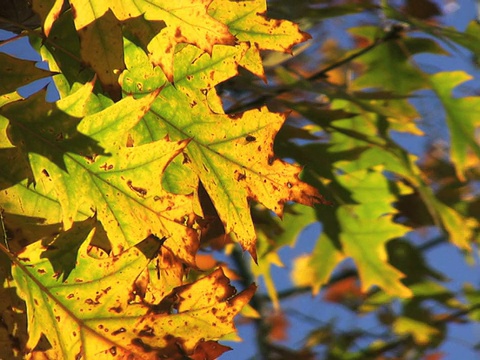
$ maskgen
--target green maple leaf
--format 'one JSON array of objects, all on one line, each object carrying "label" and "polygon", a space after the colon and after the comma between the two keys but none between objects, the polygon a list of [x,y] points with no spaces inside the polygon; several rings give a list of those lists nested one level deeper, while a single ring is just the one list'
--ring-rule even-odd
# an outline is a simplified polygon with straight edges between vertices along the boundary
[{"label": "green maple leaf", "polygon": [[[442,55],[447,54],[437,43],[430,39],[418,38],[403,38],[399,37],[398,39],[390,40],[378,46],[359,58],[359,62],[368,68],[353,82],[353,89],[363,89],[369,87],[379,88],[393,91],[398,94],[405,95],[413,91],[424,88],[428,86],[428,80],[426,76],[410,62],[410,57],[416,54],[426,52]],[[372,41],[378,36],[378,28],[370,26],[356,28],[350,29],[350,32],[359,37],[368,39]]]},{"label": "green maple leaf", "polygon": [[[235,296],[234,291],[220,269],[194,283],[175,288],[158,304],[145,303],[138,295],[138,288],[135,283],[162,246],[162,242],[150,237],[117,255],[104,258],[94,258],[89,255],[91,239],[95,236],[96,227],[93,218],[76,224],[68,231],[63,233],[51,243],[38,242],[27,247],[22,253],[20,258],[13,258],[14,266],[12,271],[19,295],[27,302],[29,336],[27,351],[33,351],[43,333],[49,340],[51,347],[46,353],[49,357],[70,359],[77,357],[106,359],[116,355],[153,359],[164,356],[170,357],[194,353],[204,340],[216,340],[234,331],[233,318],[253,295],[254,286]],[[213,351],[204,346],[203,351]]]},{"label": "green maple leaf", "polygon": [[456,167],[457,174],[461,180],[465,180],[465,171],[467,167],[468,159],[468,150],[471,150],[479,159],[480,155],[480,146],[475,136],[475,130],[480,124],[480,122],[476,114],[480,113],[480,98],[471,96],[473,97],[456,98],[452,96],[453,89],[460,84],[471,79],[471,76],[462,71],[437,73],[431,77],[431,83],[434,90],[441,100],[447,114],[446,119],[447,124],[450,131],[451,141],[451,148],[450,152],[452,160]]},{"label": "green maple leaf", "polygon": [[[312,286],[315,292],[319,291],[321,285],[327,282],[330,275],[336,265],[347,257],[351,257],[355,261],[364,291],[374,285],[378,285],[386,292],[395,296],[411,296],[411,291],[399,281],[403,277],[402,273],[388,263],[385,245],[390,240],[404,235],[409,229],[402,225],[394,223],[392,218],[395,211],[391,204],[396,199],[389,189],[389,181],[379,172],[363,170],[358,170],[354,172],[339,176],[337,180],[352,192],[352,197],[356,204],[342,205],[338,208],[336,214],[337,222],[336,227],[337,231],[327,230],[320,237],[312,254],[308,259],[308,265],[301,261],[297,262],[293,274],[294,279],[301,279],[299,284],[303,285],[308,284]],[[299,272],[309,268],[306,275],[302,277]],[[326,223],[328,228],[333,224]]]}]

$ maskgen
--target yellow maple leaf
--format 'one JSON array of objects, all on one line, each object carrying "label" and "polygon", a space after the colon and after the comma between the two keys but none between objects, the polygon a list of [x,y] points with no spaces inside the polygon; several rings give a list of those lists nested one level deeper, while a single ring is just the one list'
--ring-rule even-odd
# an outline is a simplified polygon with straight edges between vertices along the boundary
[{"label": "yellow maple leaf", "polygon": [[[147,50],[151,62],[161,67],[169,80],[173,81],[173,57],[176,45],[180,43],[187,43],[192,44],[209,53],[215,44],[235,44],[235,38],[229,31],[227,26],[211,17],[208,13],[208,8],[212,0],[184,0],[155,2],[142,0],[138,1],[127,0],[121,1],[70,0],[70,4],[76,27],[82,42],[82,47],[89,50],[82,53],[95,70],[99,69],[107,69],[104,63],[106,58],[118,67],[108,68],[111,73],[114,69],[124,70],[118,66],[118,61],[123,61],[123,54],[121,46],[116,48],[115,44],[122,44],[121,32],[114,33],[106,31],[106,27],[120,30],[120,23],[124,23],[127,27],[134,31]],[[41,8],[37,5],[36,9],[44,17],[44,31],[48,35],[53,23],[60,13],[62,1],[58,0],[53,2],[50,9]],[[137,19],[134,26],[129,26],[128,20]],[[151,27],[156,28],[153,33]],[[101,76],[105,75],[97,72]]]},{"label": "yellow maple leaf", "polygon": [[154,237],[150,237],[117,255],[101,258],[91,258],[88,249],[99,224],[93,218],[77,223],[68,231],[61,234],[47,247],[39,241],[25,248],[20,259],[12,257],[15,265],[12,271],[19,296],[27,302],[30,337],[27,344],[27,353],[35,348],[43,333],[52,347],[44,353],[50,358],[63,359],[83,358],[109,359],[113,356],[146,359],[171,358],[198,353],[217,353],[213,347],[202,343],[213,342],[235,331],[233,318],[250,299],[255,291],[254,284],[238,294],[220,269],[193,283],[175,287],[154,304],[147,303],[135,285],[136,279],[155,258],[163,243]]},{"label": "yellow maple leaf", "polygon": [[244,57],[240,59],[239,64],[258,76],[265,80],[264,72],[260,55],[260,50],[268,50],[291,53],[293,46],[299,43],[310,39],[310,35],[304,32],[300,31],[298,25],[287,20],[269,19],[265,15],[267,11],[267,5],[265,0],[234,1],[224,0],[214,0],[209,8],[209,13],[216,19],[228,25],[231,33],[235,35],[239,42],[244,42],[249,45],[249,49]]}]

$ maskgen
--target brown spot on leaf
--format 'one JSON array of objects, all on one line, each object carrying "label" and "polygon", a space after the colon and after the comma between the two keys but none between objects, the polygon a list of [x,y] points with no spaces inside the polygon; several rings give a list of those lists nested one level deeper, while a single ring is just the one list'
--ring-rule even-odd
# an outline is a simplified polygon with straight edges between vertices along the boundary
[{"label": "brown spot on leaf", "polygon": [[113,169],[113,165],[105,163],[101,166],[100,167],[100,168],[106,171],[109,170]]},{"label": "brown spot on leaf", "polygon": [[132,185],[132,181],[128,179],[127,184],[131,190],[135,191],[139,196],[143,197],[147,194],[147,190],[143,188],[134,186]]},{"label": "brown spot on leaf", "polygon": [[247,135],[245,139],[246,139],[247,142],[251,142],[256,140],[256,137],[251,135]]},{"label": "brown spot on leaf", "polygon": [[175,37],[178,38],[182,37],[182,33],[180,27],[177,27],[176,31],[175,32]]},{"label": "brown spot on leaf", "polygon": [[43,169],[42,172],[42,174],[46,176],[46,177],[50,177],[50,176],[46,169]]},{"label": "brown spot on leaf", "polygon": [[145,326],[139,333],[138,335],[142,337],[153,337],[155,336],[153,328],[149,326]]},{"label": "brown spot on leaf", "polygon": [[84,156],[84,157],[87,161],[87,163],[92,164],[90,163],[94,163],[97,156],[97,154],[93,154],[92,156]]},{"label": "brown spot on leaf", "polygon": [[111,312],[120,313],[122,312],[122,307],[120,306],[115,306],[117,307],[113,307],[109,308],[110,313]]},{"label": "brown spot on leaf", "polygon": [[136,338],[132,339],[131,343],[134,345],[142,348],[144,352],[150,352],[152,351],[152,347],[150,345],[146,344],[142,341],[143,340],[139,338]]},{"label": "brown spot on leaf", "polygon": [[133,147],[134,145],[134,140],[130,133],[127,136],[126,148],[127,147]]},{"label": "brown spot on leaf", "polygon": [[235,120],[241,118],[242,118],[243,114],[241,113],[238,113],[234,114],[227,114],[230,119]]},{"label": "brown spot on leaf", "polygon": [[237,181],[245,180],[246,179],[246,175],[243,173],[238,173],[237,176]]},{"label": "brown spot on leaf", "polygon": [[88,299],[86,299],[85,302],[86,304],[91,305],[98,305],[99,303],[99,302],[94,300],[90,298]]},{"label": "brown spot on leaf", "polygon": [[112,336],[113,335],[115,336],[120,334],[126,332],[126,329],[122,327],[123,328],[120,328],[112,332]]}]

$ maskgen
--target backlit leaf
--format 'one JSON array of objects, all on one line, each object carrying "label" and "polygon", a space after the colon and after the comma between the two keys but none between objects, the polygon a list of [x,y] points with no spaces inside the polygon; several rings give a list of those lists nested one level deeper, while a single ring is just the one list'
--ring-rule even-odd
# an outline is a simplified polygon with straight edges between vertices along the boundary
[{"label": "backlit leaf", "polygon": [[134,282],[158,253],[162,243],[151,237],[117,255],[97,260],[89,256],[89,243],[95,232],[95,223],[90,219],[74,226],[49,244],[38,242],[28,247],[15,262],[13,273],[19,294],[27,303],[29,329],[31,333],[27,346],[30,352],[44,333],[52,346],[46,353],[52,358],[73,358],[77,357],[107,359],[113,356],[132,356],[145,359],[156,359],[160,357],[174,358],[183,354],[192,354],[203,340],[215,340],[234,331],[233,318],[248,301],[253,294],[254,286],[235,296],[227,278],[218,270],[194,283],[176,288],[157,305],[142,302],[135,289]]},{"label": "backlit leaf", "polygon": [[[161,140],[138,147],[126,147],[127,131],[134,126],[148,109],[156,93],[138,100],[128,97],[101,112],[97,112],[80,120],[68,113],[79,116],[90,104],[88,90],[92,87],[87,85],[77,92],[59,102],[57,107],[40,101],[41,95],[29,99],[26,104],[13,103],[2,109],[4,115],[10,119],[9,133],[12,141],[28,154],[28,160],[32,168],[36,182],[51,183],[49,192],[62,206],[62,220],[67,229],[80,209],[91,214],[95,212],[106,230],[115,254],[152,233],[171,238],[167,246],[179,257],[185,261],[194,264],[194,254],[198,246],[195,233],[190,227],[193,210],[185,211],[191,202],[188,196],[168,194],[160,186],[161,174],[171,159],[182,150],[186,142],[177,143]],[[24,109],[27,104],[38,115],[33,118]]]},{"label": "backlit leaf", "polygon": [[[225,44],[234,45],[235,37],[230,33],[225,25],[213,19],[207,12],[211,0],[182,0],[174,2],[160,2],[154,3],[146,1],[135,2],[131,1],[125,1],[121,3],[117,1],[106,1],[100,2],[84,0],[71,0],[71,5],[74,10],[75,25],[81,37],[86,29],[110,10],[119,21],[124,21],[128,19],[144,16],[145,20],[152,21],[162,21],[166,26],[148,43],[143,45],[148,49],[149,59],[153,64],[161,67],[169,80],[173,81],[173,54],[178,43],[190,43],[209,53],[215,44]],[[99,63],[106,60],[103,56],[94,60]],[[148,27],[148,23],[144,21],[143,26]],[[119,42],[118,35],[115,41]],[[107,48],[104,54],[108,54]]]},{"label": "backlit leaf", "polygon": [[[444,50],[435,42],[429,39],[415,38],[407,38],[403,39],[399,37],[398,39],[388,41],[380,45],[371,51],[359,58],[359,62],[367,66],[364,72],[354,81],[354,89],[369,87],[384,89],[393,91],[397,94],[405,95],[411,92],[428,86],[428,80],[416,66],[411,63],[411,56],[424,52],[429,52],[437,54],[446,54]],[[355,35],[362,38],[366,38],[372,41],[379,36],[377,27],[368,26],[349,30]]]},{"label": "backlit leaf", "polygon": [[267,9],[265,0],[238,1],[218,0],[214,0],[209,8],[209,13],[216,19],[228,25],[230,31],[238,40],[249,44],[249,49],[244,60],[241,60],[239,64],[245,67],[253,73],[265,79],[260,57],[259,50],[270,50],[291,53],[293,46],[310,38],[309,35],[299,30],[298,25],[285,20],[269,19],[265,16]]},{"label": "backlit leaf", "polygon": [[[151,109],[136,127],[133,136],[136,142],[150,141],[168,135],[171,140],[190,140],[182,164],[176,163],[166,171],[178,171],[179,165],[187,168],[191,173],[187,186],[192,187],[199,182],[190,180],[192,176],[202,182],[224,224],[226,234],[232,233],[245,250],[255,254],[255,233],[249,209],[249,200],[258,201],[281,216],[284,202],[294,201],[309,205],[323,201],[316,190],[299,180],[300,168],[275,158],[273,152],[273,139],[285,120],[285,115],[270,112],[264,108],[232,116],[225,115],[217,105],[218,101],[214,87],[216,81],[221,81],[235,75],[236,55],[232,58],[229,50],[221,47],[208,57],[202,53],[193,58],[191,47],[187,46],[175,56],[185,55],[193,59],[189,66],[181,66],[182,70],[175,74],[175,87],[166,84],[152,105]],[[160,75],[155,75],[154,69],[152,76],[139,78],[136,72],[131,71],[122,80],[128,92],[139,93],[160,87],[166,80]],[[132,68],[136,66],[148,67],[138,49],[132,48],[129,56]],[[222,66],[218,66],[219,75],[214,76],[211,68],[229,55],[231,59]],[[212,111],[211,104],[216,111]],[[149,129],[156,129],[155,133]]]},{"label": "backlit leaf", "polygon": [[471,76],[460,70],[455,72],[449,72],[437,73],[431,77],[432,87],[439,97],[446,111],[446,121],[450,131],[451,141],[451,147],[450,154],[452,159],[456,165],[457,175],[461,179],[465,179],[464,173],[467,161],[467,151],[470,150],[474,152],[479,159],[480,157],[480,146],[475,136],[475,129],[480,126],[480,121],[477,116],[480,111],[480,98],[476,97],[455,98],[452,94],[453,89],[462,83],[471,79]]}]

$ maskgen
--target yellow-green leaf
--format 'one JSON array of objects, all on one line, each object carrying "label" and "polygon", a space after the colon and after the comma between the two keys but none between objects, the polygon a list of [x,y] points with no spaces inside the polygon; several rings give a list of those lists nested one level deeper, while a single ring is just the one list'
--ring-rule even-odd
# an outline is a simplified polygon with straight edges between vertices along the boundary
[{"label": "yellow-green leaf", "polygon": [[237,295],[222,271],[218,270],[194,283],[177,287],[153,305],[142,300],[134,283],[155,257],[163,243],[151,237],[115,256],[100,259],[89,256],[89,245],[97,229],[94,220],[90,219],[73,225],[70,230],[61,234],[51,243],[38,242],[27,247],[22,253],[20,258],[14,258],[13,274],[19,296],[26,300],[30,335],[26,351],[32,351],[43,333],[52,347],[45,353],[51,358],[73,359],[77,357],[107,359],[113,356],[153,359],[193,353],[203,340],[216,340],[234,331],[233,318],[249,300],[255,290],[253,286]]},{"label": "yellow-green leaf", "polygon": [[462,71],[454,71],[452,72],[442,72],[431,76],[430,80],[433,88],[439,97],[446,111],[446,121],[450,131],[451,143],[450,152],[451,158],[456,167],[457,175],[461,179],[465,180],[465,172],[467,164],[467,155],[469,150],[473,152],[480,159],[480,147],[478,140],[475,136],[475,131],[480,125],[480,121],[478,115],[480,112],[480,97],[474,96],[459,98],[452,96],[453,89],[462,83],[471,79],[471,76]]},{"label": "yellow-green leaf", "polygon": [[[24,103],[14,103],[2,108],[2,112],[10,121],[9,132],[12,142],[23,150],[28,159],[37,183],[46,183],[41,189],[62,205],[62,221],[67,229],[80,211],[91,215],[95,212],[105,228],[115,254],[152,233],[170,238],[166,246],[177,256],[187,262],[194,264],[194,254],[198,246],[196,233],[191,227],[193,213],[190,196],[167,194],[160,186],[161,176],[166,166],[185,146],[188,141],[176,142],[162,140],[136,147],[127,147],[128,130],[138,122],[156,97],[157,92],[138,100],[128,97],[102,111],[94,113],[80,120],[73,116],[81,116],[91,104],[89,92],[92,86],[87,84],[75,93],[53,105],[44,103],[40,95],[29,99]],[[22,213],[24,198],[10,198],[6,191],[4,196],[11,205],[7,208],[14,213]],[[32,112],[24,110],[29,107]]]},{"label": "yellow-green leaf", "polygon": [[[275,158],[273,151],[273,139],[285,120],[285,115],[273,113],[264,108],[232,116],[224,115],[214,88],[217,82],[227,79],[236,73],[237,51],[228,47],[218,47],[210,57],[193,50],[191,46],[187,46],[175,55],[186,57],[175,76],[175,87],[166,83],[148,112],[132,133],[135,142],[145,143],[168,135],[171,140],[190,140],[182,161],[177,160],[171,168],[167,168],[167,176],[173,179],[178,178],[170,173],[177,171],[189,179],[183,190],[176,186],[175,190],[180,193],[187,193],[201,181],[208,193],[224,225],[226,234],[232,233],[243,248],[255,254],[255,236],[248,200],[256,200],[281,216],[284,202],[294,201],[309,205],[323,200],[315,189],[299,180],[300,168]],[[153,76],[140,77],[135,67],[144,68],[148,67],[142,54],[132,45],[128,56],[129,72],[122,78],[123,84],[128,93],[143,95],[145,90],[150,91],[165,84],[165,80],[152,69],[148,72]]]},{"label": "yellow-green leaf", "polygon": [[440,331],[434,327],[423,322],[418,321],[407,317],[398,317],[392,325],[395,332],[400,335],[405,335],[407,334],[412,336],[414,340],[418,345],[425,346],[429,344],[434,338],[440,334]]},{"label": "yellow-green leaf", "polygon": [[238,40],[249,44],[249,49],[245,58],[240,61],[240,64],[258,76],[264,78],[263,68],[261,64],[260,54],[259,50],[270,50],[291,53],[293,46],[299,43],[310,39],[310,35],[299,30],[298,25],[286,20],[268,19],[265,15],[267,11],[266,0],[237,1],[223,0],[214,0],[209,8],[209,13],[216,19],[228,25],[230,31]]},{"label": "yellow-green leaf", "polygon": [[[211,0],[181,0],[173,2],[158,2],[154,3],[142,0],[137,2],[129,1],[105,1],[71,0],[71,5],[74,10],[75,25],[81,36],[85,28],[89,27],[98,19],[106,14],[110,10],[119,21],[125,21],[132,18],[143,17],[148,21],[139,23],[145,27],[148,33],[149,22],[161,22],[166,25],[152,38],[148,44],[144,44],[148,51],[150,61],[155,65],[160,65],[170,82],[173,80],[173,57],[176,45],[180,43],[190,43],[211,54],[214,44],[228,44],[232,46],[235,42],[235,38],[228,30],[227,26],[213,19],[207,12]],[[105,60],[102,56],[94,60],[99,63]],[[109,46],[105,44],[105,54],[108,53]],[[118,36],[114,41],[120,42]]]}]

